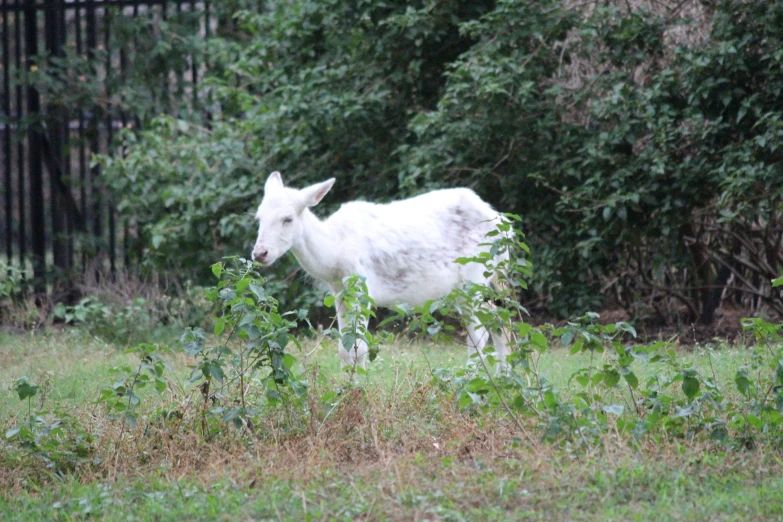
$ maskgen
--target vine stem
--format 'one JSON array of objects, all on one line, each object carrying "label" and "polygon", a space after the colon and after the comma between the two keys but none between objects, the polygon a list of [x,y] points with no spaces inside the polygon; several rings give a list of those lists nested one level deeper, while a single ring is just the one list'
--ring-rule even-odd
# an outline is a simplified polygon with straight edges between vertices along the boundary
[{"label": "vine stem", "polygon": [[115,479],[116,477],[117,463],[119,455],[119,445],[122,441],[124,435],[127,419],[127,413],[131,408],[133,393],[144,363],[144,360],[142,356],[139,366],[134,374],[134,378],[131,384],[130,389],[128,392],[128,404],[126,408],[126,413],[123,417],[119,436],[115,445],[112,457],[114,463]]},{"label": "vine stem", "polygon": [[245,370],[243,366],[243,351],[240,351],[240,371],[239,375],[240,383],[240,394],[241,402],[243,410],[246,410],[245,393],[244,380],[244,376]]},{"label": "vine stem", "polygon": [[713,383],[718,390],[718,382],[714,368],[712,361],[711,353],[712,353],[710,349],[707,350],[708,358],[713,378]]},{"label": "vine stem", "polygon": [[[510,408],[502,394],[486,363],[484,356],[481,352],[477,350],[479,358],[490,382],[490,383],[505,409],[512,419],[514,423],[533,447],[538,451],[538,449],[533,439]],[[486,331],[483,335],[487,335]]]},{"label": "vine stem", "polygon": [[637,402],[633,389],[626,379],[626,383],[629,389],[631,395],[632,401],[636,410],[637,414],[641,417],[642,413],[641,409]]},{"label": "vine stem", "polygon": [[[323,334],[319,341],[318,341],[313,349],[305,355],[305,361],[307,361],[310,356],[320,348],[324,340],[327,336],[327,334]],[[336,316],[327,328],[327,330],[329,330],[333,327],[336,320]]]}]

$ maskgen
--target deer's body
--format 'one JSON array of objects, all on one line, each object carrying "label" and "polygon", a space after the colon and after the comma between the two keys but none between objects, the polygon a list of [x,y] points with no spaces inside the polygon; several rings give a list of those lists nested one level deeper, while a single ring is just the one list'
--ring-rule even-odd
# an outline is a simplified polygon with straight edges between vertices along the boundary
[{"label": "deer's body", "polygon": [[[416,306],[449,293],[467,281],[488,285],[482,265],[471,263],[464,265],[453,262],[458,258],[474,256],[487,247],[482,245],[488,232],[496,227],[501,216],[471,190],[464,188],[438,190],[409,199],[383,204],[356,201],[343,204],[340,209],[322,222],[307,208],[319,203],[334,183],[334,179],[299,190],[284,187],[279,173],[273,173],[266,182],[264,199],[258,209],[259,235],[252,253],[253,259],[269,265],[290,249],[304,269],[313,277],[325,282],[336,296],[340,293],[343,278],[357,273],[366,278],[368,293],[379,307],[405,303]],[[470,350],[481,350],[486,343],[487,331],[473,318],[468,328]],[[340,348],[343,364],[365,364],[366,346],[353,350]],[[499,357],[504,360],[507,351],[505,333],[491,334]],[[345,325],[343,305],[338,302],[338,323],[341,331]]]}]

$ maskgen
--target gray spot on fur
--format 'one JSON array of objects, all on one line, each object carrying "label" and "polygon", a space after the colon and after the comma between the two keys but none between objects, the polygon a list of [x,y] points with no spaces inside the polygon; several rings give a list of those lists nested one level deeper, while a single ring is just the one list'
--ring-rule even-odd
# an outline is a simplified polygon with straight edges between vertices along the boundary
[{"label": "gray spot on fur", "polygon": [[400,252],[398,256],[386,252],[370,256],[371,270],[388,285],[403,291],[409,287],[408,277],[409,273],[406,267],[410,265],[410,257],[407,250]]},{"label": "gray spot on fur", "polygon": [[446,240],[446,244],[455,244],[455,249],[456,257],[471,255],[475,252],[477,245],[483,241],[485,233],[482,223],[486,218],[480,213],[471,208],[465,208],[461,206],[455,206],[449,215],[449,219],[445,222]]}]

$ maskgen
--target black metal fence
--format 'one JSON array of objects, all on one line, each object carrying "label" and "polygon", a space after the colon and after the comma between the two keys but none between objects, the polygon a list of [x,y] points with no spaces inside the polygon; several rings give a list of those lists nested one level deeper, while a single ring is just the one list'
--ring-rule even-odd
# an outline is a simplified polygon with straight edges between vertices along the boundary
[{"label": "black metal fence", "polygon": [[[37,291],[45,291],[49,274],[72,274],[91,268],[114,271],[133,262],[128,243],[133,242],[135,224],[126,222],[117,212],[98,165],[91,161],[95,154],[111,154],[116,135],[120,128],[138,127],[145,117],[162,112],[199,110],[199,85],[204,65],[187,47],[176,50],[178,65],[169,68],[165,60],[159,60],[157,71],[142,80],[150,96],[142,96],[129,90],[135,76],[147,74],[149,62],[159,50],[155,42],[164,42],[173,19],[187,20],[186,33],[204,40],[216,24],[208,3],[182,0],[167,1],[97,0],[0,0],[0,188],[0,262],[19,267],[33,280]],[[142,111],[137,100],[143,98],[149,101]],[[129,21],[136,23],[129,31]]]}]

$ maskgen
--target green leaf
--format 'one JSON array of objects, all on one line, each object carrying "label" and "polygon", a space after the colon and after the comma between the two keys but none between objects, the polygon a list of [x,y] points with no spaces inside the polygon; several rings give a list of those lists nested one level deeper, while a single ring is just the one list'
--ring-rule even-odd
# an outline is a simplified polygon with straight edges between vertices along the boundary
[{"label": "green leaf", "polygon": [[219,279],[220,279],[221,275],[223,271],[223,265],[221,262],[217,262],[219,263],[216,263],[211,266],[211,270],[215,277]]},{"label": "green leaf", "polygon": [[334,305],[335,301],[335,297],[332,295],[328,295],[324,298],[323,302],[326,307],[330,308]]},{"label": "green leaf", "polygon": [[349,351],[353,349],[356,341],[356,335],[352,332],[348,332],[343,334],[341,341],[344,348]]},{"label": "green leaf", "polygon": [[223,333],[225,326],[225,318],[220,317],[216,322],[214,329],[214,334],[215,336],[219,336]]},{"label": "green leaf", "polygon": [[475,393],[486,393],[490,384],[488,380],[483,377],[476,377],[469,382],[465,387],[467,391]]},{"label": "green leaf", "polygon": [[238,325],[239,327],[243,327],[251,324],[256,320],[257,316],[255,313],[248,313],[243,316]]},{"label": "green leaf", "polygon": [[287,369],[291,370],[296,362],[296,359],[291,355],[287,353],[283,356],[282,361],[282,363]]},{"label": "green leaf", "polygon": [[167,384],[166,381],[160,379],[156,379],[155,382],[155,387],[159,393],[163,393],[167,388]]},{"label": "green leaf", "polygon": [[474,402],[472,397],[468,392],[463,390],[460,394],[458,401],[460,409],[465,409],[469,406]]},{"label": "green leaf", "polygon": [[546,350],[547,346],[547,340],[545,336],[539,331],[535,331],[530,337],[530,342],[538,351],[542,351]]},{"label": "green leaf", "polygon": [[631,325],[626,322],[619,322],[614,325],[618,330],[628,333],[629,333],[635,338],[637,337],[637,333],[635,329]]},{"label": "green leaf", "polygon": [[222,383],[224,379],[224,373],[222,368],[218,362],[213,361],[208,364],[208,372],[210,376],[219,382]]},{"label": "green leaf", "polygon": [[131,411],[126,411],[124,415],[124,416],[127,421],[131,426],[136,427],[137,425],[137,418],[135,414]]},{"label": "green leaf", "polygon": [[20,400],[24,400],[28,398],[34,397],[38,393],[39,389],[37,385],[29,383],[26,377],[17,380],[15,386],[15,390],[17,393]]},{"label": "green leaf", "polygon": [[557,399],[555,395],[551,390],[547,390],[544,394],[544,403],[546,407],[550,409],[554,408],[557,404]]},{"label": "green leaf", "polygon": [[244,275],[236,284],[236,293],[239,295],[243,295],[245,290],[250,284],[252,281],[249,275]]},{"label": "green leaf", "polygon": [[581,336],[577,336],[570,349],[569,352],[572,356],[578,353],[583,350],[584,346],[584,338]]},{"label": "green leaf", "polygon": [[612,369],[603,372],[603,378],[604,384],[608,387],[614,387],[619,381],[621,376],[618,371]]},{"label": "green leaf", "polygon": [[735,378],[735,382],[737,386],[738,391],[743,395],[747,397],[749,392],[751,382],[747,375],[747,370],[741,369],[736,372]]},{"label": "green leaf", "polygon": [[248,287],[255,296],[258,302],[265,300],[267,296],[263,286],[255,282],[251,282]]},{"label": "green leaf", "polygon": [[629,371],[629,372],[623,375],[623,377],[631,388],[633,389],[637,389],[638,387],[638,379],[635,374],[631,371]]},{"label": "green leaf", "polygon": [[763,429],[764,422],[757,416],[753,414],[749,413],[745,416],[746,420],[750,425],[759,430]]},{"label": "green leaf", "polygon": [[59,319],[63,320],[65,319],[66,311],[66,307],[64,303],[57,303],[53,311],[54,316]]},{"label": "green leaf", "polygon": [[691,400],[696,397],[699,392],[700,388],[700,383],[698,379],[694,377],[688,376],[683,378],[682,389],[687,398]]}]

